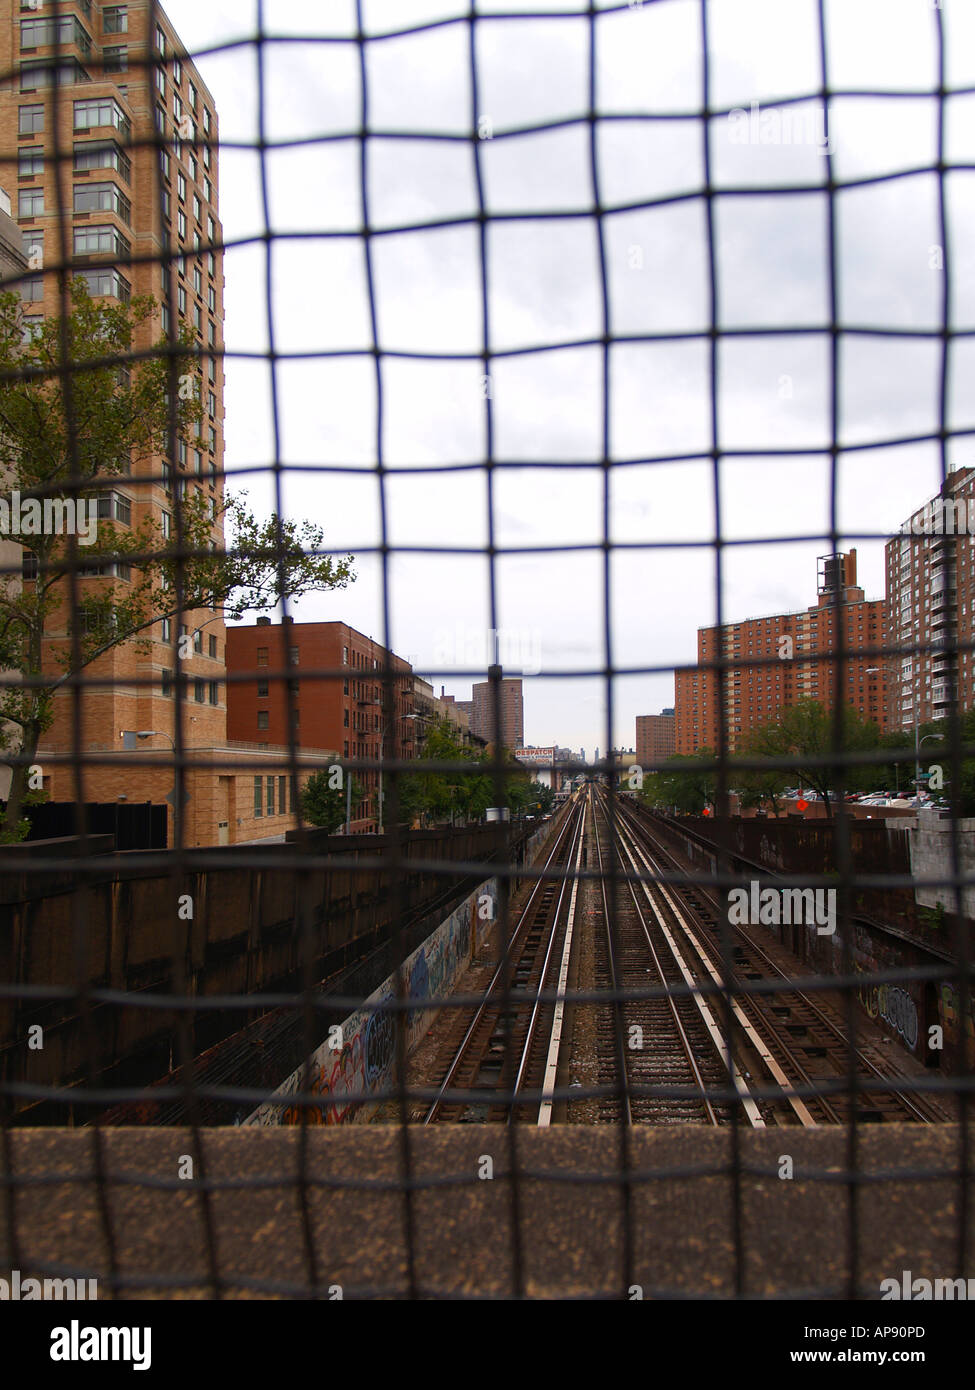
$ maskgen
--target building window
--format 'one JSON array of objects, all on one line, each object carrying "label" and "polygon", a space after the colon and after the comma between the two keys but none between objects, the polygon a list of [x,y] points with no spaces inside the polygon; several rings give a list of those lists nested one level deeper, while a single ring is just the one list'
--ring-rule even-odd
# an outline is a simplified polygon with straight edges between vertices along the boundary
[{"label": "building window", "polygon": [[266,779],[267,801],[267,814],[269,817],[275,815],[275,777],[269,775]]},{"label": "building window", "polygon": [[349,712],[347,708],[343,712],[343,727],[348,728],[349,726]]},{"label": "building window", "polygon": [[199,449],[194,449],[195,465],[195,470],[198,475],[202,475],[203,471],[203,455]]},{"label": "building window", "polygon": [[178,234],[181,239],[185,239],[187,230],[187,225],[185,213],[180,209],[177,214],[177,218]]},{"label": "building window", "polygon": [[173,80],[176,85],[181,85],[182,81],[182,68],[180,60],[174,58],[173,67]]},{"label": "building window", "polygon": [[29,269],[39,268],[43,263],[44,233],[43,229],[24,229],[22,235],[22,249],[29,262]]},{"label": "building window", "polygon": [[74,187],[73,209],[75,213],[98,211],[108,211],[113,212],[129,226],[131,222],[131,204],[115,183],[105,183],[78,185]]},{"label": "building window", "polygon": [[[178,123],[181,121],[183,112],[182,101],[178,93],[174,91],[173,104],[173,108],[174,120]],[[179,79],[174,75],[174,82],[178,83]]]},{"label": "building window", "polygon": [[214,243],[216,239],[216,232],[214,220],[212,216],[208,216],[207,221],[207,225],[208,239],[210,243]]},{"label": "building window", "polygon": [[157,51],[165,57],[166,51],[166,41],[165,34],[161,26],[157,26],[155,37]]},{"label": "building window", "polygon": [[22,326],[22,342],[25,347],[40,337],[43,327],[43,316],[28,316],[24,315],[21,320]]},{"label": "building window", "polygon": [[73,232],[73,252],[75,256],[83,256],[101,254],[110,254],[117,259],[129,260],[131,256],[131,244],[115,227],[107,226],[96,226],[76,227]]},{"label": "building window", "polygon": [[217,706],[219,702],[219,686],[217,681],[209,681],[209,702],[211,706]]},{"label": "building window", "polygon": [[161,625],[161,641],[166,644],[171,644],[172,640],[172,621],[168,618],[163,618]]},{"label": "building window", "polygon": [[117,129],[127,138],[130,133],[130,122],[116,101],[110,98],[94,98],[74,101],[74,129],[79,130],[96,128],[102,126],[111,126]]},{"label": "building window", "polygon": [[185,315],[187,302],[186,297],[186,289],[181,285],[177,287],[178,306],[178,310],[181,315]]},{"label": "building window", "polygon": [[163,68],[156,68],[156,84],[157,90],[161,96],[165,99],[166,93],[166,77]]},{"label": "building window", "polygon": [[214,252],[207,252],[208,273],[212,278],[215,274],[216,266]]},{"label": "building window", "polygon": [[211,313],[216,313],[215,291],[214,286],[208,286],[208,307]]},{"label": "building window", "polygon": [[19,111],[19,134],[24,135],[42,133],[44,129],[44,106],[40,105],[20,106]]},{"label": "building window", "polygon": [[42,151],[34,148],[28,148],[20,151],[18,158],[18,177],[24,178],[42,175],[44,168],[44,156]]},{"label": "building window", "polygon": [[179,200],[185,200],[186,194],[186,179],[182,171],[178,171],[177,176],[177,189]]},{"label": "building window", "polygon": [[269,728],[269,712],[266,710],[257,711],[257,729],[265,730]]},{"label": "building window", "polygon": [[210,150],[208,145],[204,145],[202,151],[202,155],[204,167],[208,169],[210,168]]},{"label": "building window", "polygon": [[38,559],[36,555],[25,549],[22,553],[22,579],[29,581],[36,580],[38,573]]},{"label": "building window", "polygon": [[170,670],[163,670],[161,674],[161,693],[164,698],[172,698],[174,681],[173,680],[174,673]]},{"label": "building window", "polygon": [[131,500],[124,495],[116,492],[110,492],[99,495],[97,499],[97,514],[99,519],[117,520],[126,525],[131,525]]},{"label": "building window", "polygon": [[83,280],[87,285],[89,294],[94,297],[104,296],[113,297],[124,303],[128,303],[131,297],[131,287],[128,281],[115,269],[97,269],[77,272],[76,278]]},{"label": "building window", "polygon": [[78,173],[103,168],[111,168],[117,170],[127,182],[131,183],[131,162],[118,145],[113,142],[89,143],[74,146],[74,171]]},{"label": "building window", "polygon": [[21,282],[20,291],[22,301],[27,302],[36,302],[42,300],[43,296],[43,277],[39,276]]},{"label": "building window", "polygon": [[126,72],[128,68],[128,50],[126,46],[110,46],[103,49],[104,73],[109,74]]},{"label": "building window", "polygon": [[66,45],[75,45],[87,56],[91,50],[91,39],[79,21],[71,15],[59,18],[24,19],[20,21],[21,49],[29,49],[43,46]]},{"label": "building window", "polygon": [[128,15],[126,6],[110,6],[103,11],[103,29],[105,33],[128,33]]},{"label": "building window", "polygon": [[256,650],[256,665],[259,667],[268,666],[269,649],[266,647],[258,647]]},{"label": "building window", "polygon": [[202,310],[200,304],[195,304],[194,307],[193,317],[194,325],[197,331],[202,331]]},{"label": "building window", "polygon": [[42,215],[44,211],[44,194],[42,189],[19,189],[18,196],[18,216],[22,218],[28,218]]},{"label": "building window", "polygon": [[263,813],[262,786],[262,778],[260,774],[254,775],[254,814],[255,818],[261,818]]},{"label": "building window", "polygon": [[201,704],[206,702],[206,683],[203,679],[196,678],[194,681],[194,696],[195,702]]},{"label": "building window", "polygon": [[194,289],[197,294],[202,294],[202,274],[198,266],[194,266],[193,279]]}]

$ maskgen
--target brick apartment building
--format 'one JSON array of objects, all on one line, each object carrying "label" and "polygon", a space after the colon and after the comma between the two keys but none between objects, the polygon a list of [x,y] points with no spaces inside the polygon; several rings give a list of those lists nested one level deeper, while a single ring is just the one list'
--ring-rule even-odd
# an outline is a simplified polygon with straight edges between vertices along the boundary
[{"label": "brick apartment building", "polygon": [[[886,601],[866,599],[856,582],[856,550],[819,559],[818,603],[799,613],[771,615],[698,631],[698,668],[677,672],[675,683],[676,752],[683,755],[718,744],[718,672],[707,665],[724,659],[728,662],[724,692],[728,750],[738,749],[751,731],[775,720],[782,708],[805,698],[817,700],[828,709],[833,705],[836,648],[841,630],[846,651],[845,676],[848,703],[886,732],[889,725],[887,703],[888,675],[878,656],[857,656],[857,648],[882,649],[886,639]],[[739,666],[738,659],[758,663]]]},{"label": "brick apartment building", "polygon": [[[134,350],[147,350],[162,337],[188,324],[195,336],[202,417],[179,442],[176,455],[139,460],[128,473],[106,479],[98,513],[125,528],[151,517],[166,536],[174,527],[174,498],[199,494],[216,511],[223,491],[223,236],[218,207],[218,119],[213,98],[163,11],[142,0],[110,5],[98,0],[64,0],[55,16],[50,6],[0,0],[0,66],[17,76],[0,91],[0,183],[15,191],[13,211],[30,275],[20,283],[25,334],[49,314],[60,313],[59,276],[62,219],[71,272],[86,279],[91,296],[126,303],[135,295],[152,295],[158,311],[135,335]],[[282,814],[278,779],[289,765],[271,747],[235,748],[226,741],[225,624],[219,609],[205,609],[156,623],[148,633],[149,651],[129,641],[85,668],[101,685],[83,692],[80,744],[75,740],[70,698],[56,698],[53,724],[38,751],[46,789],[55,802],[76,799],[73,768],[45,760],[51,754],[97,753],[110,760],[106,766],[84,767],[84,798],[93,801],[161,801],[173,788],[172,760],[177,718],[190,762],[181,838],[189,845],[226,843],[281,831],[295,824],[290,810]],[[109,563],[82,578],[83,587],[131,582],[133,570]],[[62,646],[71,617],[66,602],[48,625],[52,641]],[[33,583],[33,556],[23,552],[23,583]],[[177,668],[186,680],[184,699],[177,700]],[[145,734],[127,751],[125,732]],[[60,186],[54,156],[55,134],[61,154]],[[41,661],[51,670],[50,640]],[[189,636],[189,651],[180,652],[180,637]],[[176,826],[170,811],[170,844]]]},{"label": "brick apartment building", "polygon": [[636,738],[635,743],[636,763],[641,767],[653,766],[673,756],[676,751],[676,726],[674,708],[668,708],[655,715],[636,716]]},{"label": "brick apartment building", "polygon": [[[27,259],[23,252],[21,232],[11,215],[10,195],[0,187],[0,282],[23,275],[27,268]],[[22,590],[22,559],[23,549],[20,543],[5,534],[0,534],[0,591],[13,598]],[[11,774],[9,766],[0,765],[0,800],[6,800],[9,792]],[[0,680],[16,679],[16,673],[0,672]],[[0,283],[0,289],[9,288]]]},{"label": "brick apartment building", "polygon": [[[951,472],[940,492],[916,511],[901,527],[902,535],[888,542],[885,549],[890,654],[885,660],[891,679],[891,726],[904,730],[949,716],[956,699],[963,711],[975,704],[975,672],[971,647],[975,625],[975,467]],[[952,686],[948,648],[958,645],[956,690]]]},{"label": "brick apartment building", "polygon": [[[353,776],[366,794],[350,827],[355,834],[373,831],[378,827],[379,761],[381,746],[386,759],[414,757],[417,734],[412,666],[344,622],[276,622],[260,617],[255,625],[232,626],[227,632],[228,700],[228,732],[233,739],[280,744],[288,741],[289,710],[293,712],[295,741],[304,749],[333,749],[340,758],[376,765],[353,770]],[[390,710],[383,678],[387,662],[394,674],[393,706]]]},{"label": "brick apartment building", "polygon": [[497,729],[495,725],[495,698],[491,681],[475,683],[472,688],[473,716],[471,720],[471,731],[490,745],[494,745],[499,739],[503,746],[511,750],[524,746],[524,708],[523,685],[521,678],[503,678],[500,682],[499,696],[500,706],[500,720]]}]

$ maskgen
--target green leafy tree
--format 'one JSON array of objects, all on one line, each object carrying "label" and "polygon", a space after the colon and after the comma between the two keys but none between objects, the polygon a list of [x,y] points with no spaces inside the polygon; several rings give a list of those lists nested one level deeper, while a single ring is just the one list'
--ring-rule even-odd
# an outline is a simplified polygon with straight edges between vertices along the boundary
[{"label": "green leafy tree", "polygon": [[[841,768],[827,761],[819,765],[814,759],[829,757],[839,751],[850,754],[875,749],[879,742],[879,731],[875,722],[867,720],[852,706],[844,705],[841,717],[842,737],[839,750],[836,745],[834,714],[817,701],[804,699],[783,708],[779,720],[755,731],[749,742],[750,751],[757,757],[793,758],[793,769],[788,769],[788,775],[799,779],[803,786],[817,791],[822,798],[827,816],[832,816],[832,795],[841,780]],[[843,782],[849,786],[854,768],[842,775]]]},{"label": "green leafy tree", "polygon": [[678,755],[670,759],[655,773],[645,776],[642,789],[637,792],[648,805],[661,809],[675,808],[680,814],[700,814],[707,805],[713,804],[716,793],[716,776],[714,770],[705,766],[716,758],[714,752],[708,748],[702,748],[692,755]]},{"label": "green leafy tree", "polygon": [[[230,618],[317,590],[343,587],[355,578],[351,556],[336,560],[324,554],[322,529],[308,522],[299,524],[272,516],[262,523],[247,510],[242,495],[215,502],[191,490],[177,502],[171,538],[151,516],[130,527],[101,519],[91,545],[58,529],[17,535],[32,557],[33,577],[0,576],[0,670],[7,673],[0,688],[0,746],[17,755],[4,822],[12,835],[22,826],[29,767],[52,720],[57,689],[114,648],[133,641],[139,651],[149,651],[147,631],[154,623],[205,608]],[[161,342],[158,353],[121,365],[156,310],[151,297],[139,297],[124,305],[90,297],[82,279],[73,280],[67,316],[46,316],[35,333],[26,334],[18,295],[0,293],[0,379],[0,434],[0,495],[11,508],[13,492],[22,499],[77,504],[104,494],[118,478],[137,488],[139,467],[169,452],[173,437],[186,440],[191,422],[199,417],[199,363],[186,336],[176,346],[174,371],[169,347]],[[128,579],[110,577],[125,565]]]},{"label": "green leafy tree", "polygon": [[[772,769],[768,770],[744,769],[732,774],[742,809],[754,808],[761,809],[767,805],[771,806],[774,816],[779,814],[784,792],[790,782],[791,774],[787,771]],[[754,751],[749,741],[742,751],[749,754]]]},{"label": "green leafy tree", "polygon": [[350,776],[334,760],[309,778],[301,793],[302,817],[311,824],[331,832],[335,830],[345,822],[348,805],[354,815],[365,794],[355,779],[351,779],[351,789],[346,786],[345,778]]}]

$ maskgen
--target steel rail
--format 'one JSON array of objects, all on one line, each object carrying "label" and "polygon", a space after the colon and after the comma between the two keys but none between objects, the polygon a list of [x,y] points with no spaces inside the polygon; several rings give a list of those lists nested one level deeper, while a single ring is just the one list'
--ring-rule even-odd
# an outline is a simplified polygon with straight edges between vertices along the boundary
[{"label": "steel rail", "polygon": [[[792,982],[789,976],[752,936],[739,926],[736,930],[750,950],[754,951],[771,971],[790,985],[790,991],[808,1007],[822,1025],[846,1050],[850,1046],[845,1034],[817,1003],[799,987]],[[942,1112],[934,1119],[910,1097],[898,1091],[892,1091],[899,1103],[920,1121],[928,1124],[948,1121],[950,1117]],[[885,1082],[898,1077],[910,1080],[905,1073],[894,1070],[886,1074],[859,1048],[854,1048],[856,1056],[865,1068]],[[647,837],[653,840],[658,852],[664,855],[677,870],[681,867],[671,849],[660,842],[649,827],[636,821]],[[711,889],[702,887],[701,891],[720,913],[720,905]],[[838,1113],[823,1099],[821,1103],[840,1119]],[[932,1102],[926,1102],[930,1113],[940,1109]]]},{"label": "steel rail", "polygon": [[[716,1112],[707,1093],[707,1086],[700,1069],[674,998],[668,991],[666,997],[681,1045],[695,1081],[701,1092],[701,1099],[709,1122],[716,1127],[720,1123]],[[666,979],[662,962],[651,937],[637,893],[631,880],[627,880],[627,886],[630,892],[640,925],[646,939],[646,943],[661,983],[666,987]],[[724,1061],[723,1041],[719,1051]]]},{"label": "steel rail", "polygon": [[[483,997],[456,1051],[445,1078],[422,1121],[424,1125],[432,1123],[438,1112],[462,1062],[475,1031],[491,1001],[497,985],[512,962],[512,952],[527,923],[528,918],[536,898],[546,880],[540,876],[536,881],[497,967],[485,989]],[[579,815],[578,803],[567,816],[554,845],[541,872],[545,873],[550,867],[566,841],[574,834]]]}]

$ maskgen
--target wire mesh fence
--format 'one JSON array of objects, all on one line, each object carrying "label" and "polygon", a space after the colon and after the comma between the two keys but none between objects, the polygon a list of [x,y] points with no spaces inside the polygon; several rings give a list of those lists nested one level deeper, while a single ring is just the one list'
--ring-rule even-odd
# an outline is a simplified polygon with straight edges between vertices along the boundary
[{"label": "wire mesh fence", "polygon": [[[802,7],[806,84],[735,103],[718,77],[731,7],[673,0],[529,9],[477,3],[413,21],[358,3],[305,31],[259,0],[250,33],[198,44],[157,6],[93,4],[0,5],[14,43],[0,99],[4,176],[17,191],[0,316],[4,498],[2,667],[10,785],[4,829],[1,1138],[10,1267],[99,1281],[105,1293],[443,1295],[420,1256],[434,1204],[480,1182],[488,1130],[507,1211],[501,1293],[531,1294],[536,1185],[560,1184],[617,1221],[619,1263],[579,1296],[700,1296],[709,1290],[705,1257],[663,1279],[640,1273],[649,1193],[720,1193],[728,1295],[755,1295],[749,1185],[781,1173],[781,1143],[751,1148],[749,1130],[837,1128],[804,1169],[835,1217],[833,1267],[779,1277],[774,1297],[879,1296],[865,1218],[886,1171],[872,1122],[917,1122],[896,1177],[950,1191],[941,1278],[968,1277],[972,1010],[970,956],[970,659],[975,567],[968,535],[844,523],[843,478],[874,456],[932,464],[908,510],[967,498],[965,389],[970,266],[962,237],[972,153],[958,135],[975,88],[949,61],[962,7],[903,3],[923,24],[930,76],[863,85],[834,76],[834,6]],[[438,752],[398,635],[397,565],[427,555],[482,569],[490,654],[425,675],[484,684],[480,740],[458,719]],[[675,556],[712,566],[708,606],[680,613],[712,642],[676,671],[679,769],[664,754],[636,766],[614,750],[625,683],[671,673],[675,656],[632,638],[619,587]],[[528,820],[507,729],[508,680],[524,677],[539,696],[584,678],[600,685],[604,756],[549,761],[573,792],[548,818]],[[599,634],[582,663],[499,664],[507,558],[527,556],[541,585],[559,556],[595,566]],[[914,179],[932,205],[921,312],[895,266],[875,300],[849,294],[861,267],[842,236],[852,197]],[[354,251],[363,298],[361,346],[292,347],[277,284],[301,242]],[[386,248],[399,237],[429,245],[446,232],[470,236],[475,274],[453,311],[464,332],[412,348],[384,302],[396,277],[424,284],[422,258],[391,265]],[[812,640],[806,611],[741,644],[734,587],[738,557],[813,542],[826,558]],[[346,436],[332,462],[289,458],[287,370],[341,362],[370,374],[368,393],[325,409],[366,416],[362,457]],[[565,227],[585,229],[589,326],[542,335],[514,231],[540,232],[560,264]],[[331,1277],[321,1255],[321,1201],[352,1190],[384,1202],[399,1275]],[[820,467],[828,524],[793,533],[738,524],[735,464]],[[359,119],[279,136],[270,93],[281,53],[346,62]],[[503,514],[508,480],[532,469],[553,493],[586,469],[598,477],[588,540],[513,544]],[[467,437],[444,424],[439,456],[405,457],[390,440],[406,367],[465,369]],[[818,297],[791,291],[804,274],[767,239],[768,282],[743,308],[731,253],[750,207],[774,222],[798,204],[819,228]],[[500,42],[542,53],[551,30],[566,37],[578,81],[541,69],[570,111],[514,121],[484,70]],[[924,109],[928,150],[864,172],[837,150],[834,120],[864,103]],[[446,514],[436,543],[397,540],[402,479],[477,479],[482,540],[459,545]],[[273,159],[306,151],[342,152],[355,204],[301,230],[294,188],[285,219],[275,209]],[[710,512],[706,534],[633,539],[620,527],[614,489],[671,469],[689,510]],[[272,1193],[287,1201],[300,1270],[255,1275],[229,1259],[225,1201],[274,1213]],[[349,585],[355,562],[373,567],[381,641],[335,623],[330,646],[306,647],[298,599]],[[589,364],[545,420],[554,446],[511,448],[510,402],[532,421],[532,385],[519,401],[508,368],[582,355]],[[224,471],[224,388],[252,366],[267,372],[268,448]],[[194,1266],[164,1242],[139,1261],[130,1192],[191,1195]],[[735,401],[748,366],[737,347],[773,382],[776,402],[818,395],[818,429],[790,431],[766,401],[764,443],[745,435]],[[415,144],[428,149],[434,181],[470,187],[471,206],[390,216],[382,192],[409,179]],[[854,420],[849,404],[896,344],[927,348],[927,412],[893,409],[920,357]],[[38,1200],[65,1185],[98,1264],[33,1247]],[[205,77],[227,59],[253,65],[252,135],[223,137]],[[393,1125],[394,1147],[324,1173],[315,1129],[371,1120]],[[225,342],[223,311],[236,292],[232,253],[259,253],[260,347]],[[258,229],[242,236],[218,216],[218,160],[254,157]],[[577,140],[584,192],[536,145],[514,200],[505,194],[494,152],[561,133]],[[444,53],[464,56],[439,122],[388,121],[390,108],[432,77]],[[849,543],[888,541],[887,608],[864,625]],[[352,475],[375,486],[377,536],[362,546],[349,513],[307,522]],[[870,772],[916,783],[901,819],[870,819],[846,797]],[[749,742],[750,727],[804,697],[820,705],[819,739]],[[701,386],[682,395],[685,418],[656,432],[626,400],[634,380],[661,402],[693,368]],[[700,284],[672,246],[633,217],[691,209]],[[937,730],[945,812],[921,809],[922,711]],[[681,172],[650,191],[620,193],[619,151]],[[822,820],[780,817],[786,778],[821,788]],[[636,288],[658,261],[651,298],[676,277],[682,309],[661,325]],[[333,748],[308,743],[316,705],[346,713]],[[600,1143],[545,1150],[533,1132],[587,1125]],[[628,44],[648,59],[645,94],[618,94]],[[334,772],[325,827],[309,821],[308,779]],[[76,1142],[38,1163],[21,1145],[64,1125]],[[582,453],[556,423],[576,393],[588,426]],[[519,340],[491,287],[510,273],[507,294],[527,303]],[[675,1118],[692,1121],[698,1149],[653,1146]],[[739,177],[728,149],[790,156]],[[268,521],[248,511],[236,491],[249,477],[266,488]],[[281,613],[244,648],[234,623],[263,609]],[[422,1120],[461,1120],[438,1161]],[[255,1161],[254,1132],[283,1128],[268,1159]],[[683,1059],[675,1072],[658,1061],[673,1024]],[[548,282],[557,302],[577,293],[571,267]],[[159,1145],[129,1149],[118,1127],[136,1124]],[[856,737],[869,714],[901,743]],[[695,80],[676,95],[661,77],[668,65]],[[250,738],[232,737],[233,706],[246,710]],[[761,819],[740,814],[760,780]],[[634,932],[657,963],[633,966]],[[651,601],[680,607],[664,583]]]}]

